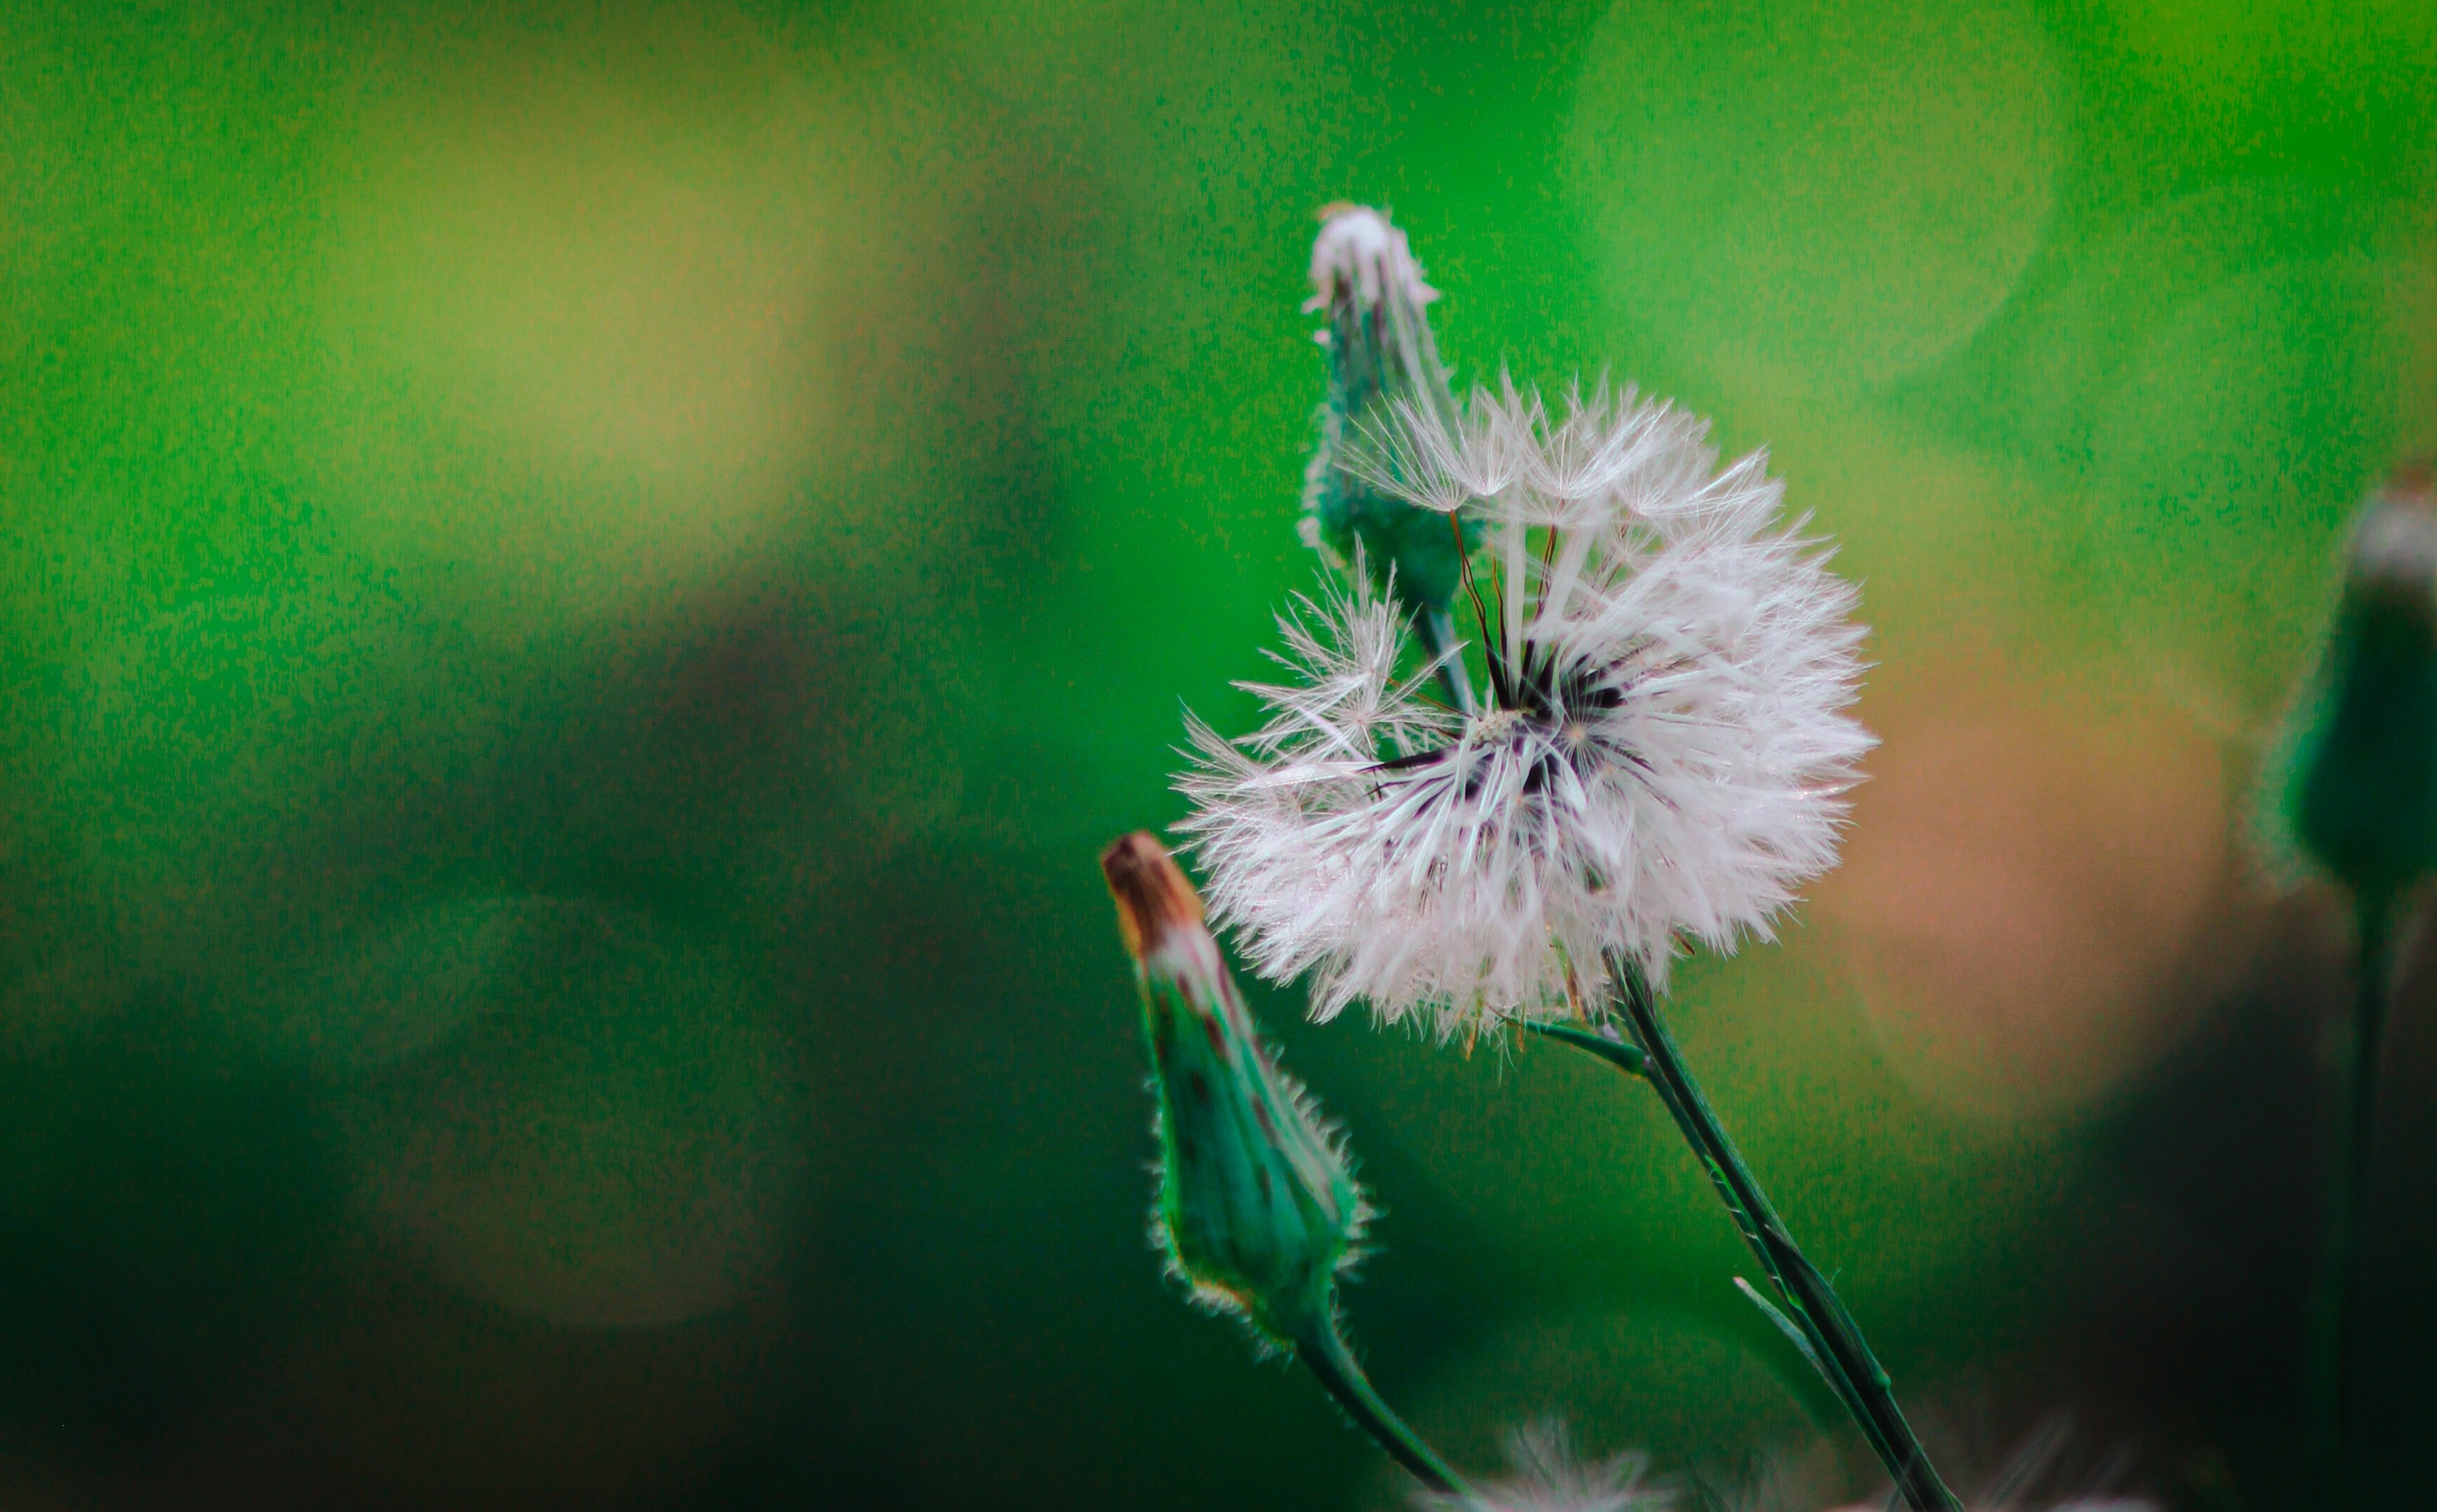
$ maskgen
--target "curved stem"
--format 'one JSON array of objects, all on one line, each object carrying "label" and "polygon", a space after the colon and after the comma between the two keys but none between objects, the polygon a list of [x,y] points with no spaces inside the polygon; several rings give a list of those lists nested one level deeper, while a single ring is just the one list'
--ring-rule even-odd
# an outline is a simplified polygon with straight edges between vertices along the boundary
[{"label": "curved stem", "polygon": [[1322,1324],[1313,1336],[1297,1344],[1296,1356],[1356,1422],[1387,1453],[1431,1490],[1448,1496],[1471,1497],[1470,1487],[1376,1395],[1334,1324]]},{"label": "curved stem", "polygon": [[1629,1075],[1647,1078],[1647,1057],[1638,1046],[1611,1037],[1615,1032],[1612,1027],[1604,1025],[1605,1033],[1553,1023],[1526,1021],[1523,1026],[1528,1030],[1583,1050],[1604,1061]]},{"label": "curved stem", "polygon": [[1810,1340],[1816,1362],[1892,1478],[1899,1493],[1914,1512],[1960,1512],[1961,1503],[1943,1484],[1893,1397],[1889,1379],[1827,1279],[1800,1250],[1736,1149],[1691,1073],[1637,964],[1611,958],[1610,966],[1633,1036],[1647,1058],[1644,1073],[1694,1151],[1798,1329]]},{"label": "curved stem", "polygon": [[2386,893],[2365,893],[2357,900],[2357,980],[2352,1012],[2338,1029],[2340,1049],[2333,1099],[2334,1140],[2324,1212],[2321,1264],[2309,1311],[2307,1353],[2308,1420],[2312,1481],[2334,1507],[2348,1504],[2345,1431],[2349,1354],[2356,1325],[2366,1180],[2374,1132],[2376,1090],[2393,977],[2393,901]]}]

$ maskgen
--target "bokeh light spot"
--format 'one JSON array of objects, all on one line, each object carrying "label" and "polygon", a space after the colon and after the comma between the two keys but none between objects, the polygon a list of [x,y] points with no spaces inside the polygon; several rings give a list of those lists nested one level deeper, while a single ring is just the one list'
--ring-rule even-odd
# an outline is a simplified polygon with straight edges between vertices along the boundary
[{"label": "bokeh light spot", "polygon": [[2384,470],[2395,431],[2399,348],[2381,335],[2389,282],[2384,270],[2362,256],[2342,255],[2323,261],[2277,265],[2228,279],[2192,299],[2150,336],[2108,389],[2093,436],[2092,570],[2159,687],[2226,733],[2260,734],[2300,673],[2329,602],[2336,541],[2370,483]]},{"label": "bokeh light spot", "polygon": [[[618,50],[536,45],[521,61],[426,79],[366,125],[359,181],[335,203],[335,251],[323,296],[332,391],[350,419],[318,433],[312,465],[355,545],[374,556],[465,572],[526,615],[584,612],[687,587],[751,548],[816,464],[828,428],[833,371],[822,317],[838,293],[837,249],[859,241],[834,197],[849,128],[815,85],[757,59],[749,29],[705,23],[671,46],[714,55],[708,78],[664,73]],[[714,83],[721,62],[742,75]]]},{"label": "bokeh light spot", "polygon": [[[721,953],[631,909],[603,903],[532,904],[520,907],[512,929],[475,932],[498,949],[468,993],[460,962],[408,981],[411,991],[472,1017],[460,1034],[364,1085],[354,1104],[354,1156],[375,1222],[450,1281],[498,1305],[568,1326],[664,1326],[733,1305],[767,1278],[802,1158],[797,1083],[756,992]],[[488,905],[461,906],[408,924],[400,937],[449,938]],[[410,1024],[418,1004],[391,1004],[393,1024]]]},{"label": "bokeh light spot", "polygon": [[28,743],[30,765],[43,774],[41,795],[66,850],[110,911],[142,930],[163,921],[147,913],[189,908],[271,853],[353,760],[363,761],[379,747],[366,744],[376,726],[401,731],[413,724],[396,674],[412,654],[396,608],[362,594],[301,592],[222,596],[199,600],[106,635],[27,707],[28,717],[10,736]]},{"label": "bokeh light spot", "polygon": [[2177,974],[2223,874],[2228,831],[2224,757],[2200,730],[2163,707],[2057,706],[2016,685],[2006,699],[1974,700],[1949,683],[1937,711],[1898,711],[1863,789],[1846,863],[1818,888],[1816,914],[1832,930],[1891,1062],[1921,1097],[1991,1117],[2050,1117],[2083,1105],[2152,1063],[2190,1017],[2199,988]]},{"label": "bokeh light spot", "polygon": [[1773,388],[1840,390],[1885,380],[1933,360],[1982,326],[2015,285],[2045,231],[2064,141],[2062,84],[2041,30],[2024,9],[2009,6],[1879,5],[1664,7],[1624,0],[1602,23],[1580,82],[1574,125],[1575,182],[1608,292],[1621,310],[1692,360],[1723,376]]}]

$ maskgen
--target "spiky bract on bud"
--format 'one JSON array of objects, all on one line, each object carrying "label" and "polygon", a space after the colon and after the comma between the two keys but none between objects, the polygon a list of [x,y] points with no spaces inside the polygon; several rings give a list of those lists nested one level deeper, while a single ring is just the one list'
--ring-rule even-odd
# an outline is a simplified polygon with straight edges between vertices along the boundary
[{"label": "spiky bract on bud", "polygon": [[[1400,406],[1448,414],[1454,407],[1448,376],[1439,358],[1425,309],[1438,293],[1426,283],[1404,236],[1383,214],[1367,206],[1331,205],[1314,245],[1310,271],[1314,293],[1306,309],[1326,314],[1327,327],[1319,335],[1328,354],[1328,390],[1319,416],[1319,440],[1305,482],[1305,536],[1341,571],[1365,571],[1420,620],[1421,634],[1444,650],[1448,631],[1447,608],[1459,584],[1463,555],[1480,541],[1479,520],[1452,521],[1341,466],[1349,448],[1390,422]],[[1461,663],[1450,664],[1450,677],[1462,677]]]},{"label": "spiky bract on bud", "polygon": [[1161,1166],[1153,1237],[1199,1303],[1241,1317],[1265,1344],[1285,1348],[1309,1347],[1332,1327],[1338,1275],[1358,1257],[1368,1209],[1345,1152],[1301,1086],[1280,1069],[1256,1029],[1217,944],[1202,923],[1201,900],[1168,854],[1148,834],[1135,833],[1114,842],[1101,858],[1129,950],[1134,957],[1157,1097]]},{"label": "spiky bract on bud", "polygon": [[2386,897],[2437,870],[2437,495],[2426,466],[2400,469],[2366,504],[2348,541],[2341,600],[2321,662],[2296,708],[2287,743],[2282,787],[2284,817],[2293,840],[2318,864],[2364,897]]}]

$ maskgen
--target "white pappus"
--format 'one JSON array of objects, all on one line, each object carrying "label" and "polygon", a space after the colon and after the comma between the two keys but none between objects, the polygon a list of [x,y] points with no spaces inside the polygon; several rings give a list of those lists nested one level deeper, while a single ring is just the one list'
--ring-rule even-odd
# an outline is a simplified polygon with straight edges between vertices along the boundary
[{"label": "white pappus", "polygon": [[1415,1497],[1415,1504],[1429,1512],[1667,1512],[1678,1503],[1669,1487],[1647,1480],[1648,1457],[1630,1451],[1595,1461],[1586,1460],[1576,1454],[1567,1424],[1561,1419],[1547,1419],[1509,1432],[1504,1439],[1513,1474],[1508,1480],[1486,1484],[1468,1494],[1426,1493]]},{"label": "white pappus", "polygon": [[1411,645],[1409,613],[1356,571],[1283,619],[1285,681],[1244,685],[1267,706],[1266,725],[1233,742],[1191,719],[1194,764],[1178,781],[1196,811],[1180,825],[1208,878],[1213,918],[1232,929],[1257,970],[1275,980],[1308,973],[1316,1017],[1364,999],[1383,1021],[1426,1014],[1444,1037],[1510,1021],[1601,1013],[1615,993],[1607,962],[1636,963],[1657,988],[1685,942],[1730,951],[1744,931],[1765,939],[1802,886],[1833,864],[1858,761],[1874,741],[1850,714],[1861,670],[1855,589],[1827,570],[1822,546],[1780,517],[1780,489],[1757,453],[1718,471],[1704,420],[1627,392],[1569,395],[1561,418],[1512,385],[1475,394],[1452,414],[1404,402],[1341,463],[1378,488],[1483,530],[1481,548],[1465,568],[1457,621],[1476,631],[1489,695],[1467,712],[1432,697],[1431,665]]}]

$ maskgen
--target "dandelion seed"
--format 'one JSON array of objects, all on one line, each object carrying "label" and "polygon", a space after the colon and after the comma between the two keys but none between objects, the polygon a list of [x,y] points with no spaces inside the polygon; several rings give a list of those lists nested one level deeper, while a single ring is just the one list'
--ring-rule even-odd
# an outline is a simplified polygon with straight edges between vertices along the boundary
[{"label": "dandelion seed", "polygon": [[1506,1435],[1507,1454],[1515,1474],[1508,1480],[1487,1483],[1466,1495],[1429,1494],[1416,1497],[1416,1505],[1438,1512],[1660,1512],[1675,1503],[1672,1491],[1646,1480],[1648,1457],[1631,1450],[1599,1461],[1584,1461],[1575,1454],[1566,1423],[1552,1418],[1513,1431]]},{"label": "dandelion seed", "polygon": [[1195,763],[1177,783],[1197,810],[1182,825],[1209,878],[1213,919],[1235,931],[1254,969],[1276,980],[1309,973],[1314,1014],[1326,1018],[1360,998],[1384,1021],[1426,1014],[1443,1037],[1608,1007],[1608,957],[1634,960],[1658,985],[1682,941],[1730,951],[1744,933],[1766,939],[1801,887],[1834,863],[1857,762],[1873,741],[1849,714],[1861,669],[1854,589],[1827,571],[1820,547],[1780,518],[1780,491],[1757,453],[1719,471],[1702,420],[1627,392],[1569,395],[1557,419],[1536,396],[1504,387],[1441,419],[1421,404],[1403,404],[1344,463],[1419,509],[1455,507],[1482,524],[1485,548],[1463,571],[1464,595],[1491,688],[1484,707],[1454,710],[1426,695],[1436,656],[1407,671],[1403,614],[1359,571],[1283,619],[1285,680],[1248,687],[1267,706],[1268,722],[1238,741],[1190,723]]}]

